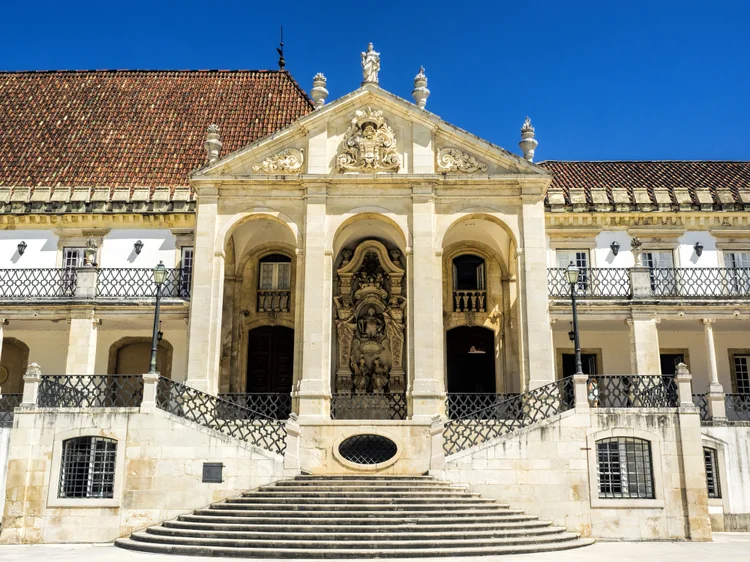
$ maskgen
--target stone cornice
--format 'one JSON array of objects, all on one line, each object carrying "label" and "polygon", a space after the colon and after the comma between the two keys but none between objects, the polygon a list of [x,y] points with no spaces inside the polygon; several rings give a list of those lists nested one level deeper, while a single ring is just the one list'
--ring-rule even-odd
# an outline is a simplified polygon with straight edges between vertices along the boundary
[{"label": "stone cornice", "polygon": [[640,228],[647,232],[657,230],[664,233],[670,230],[678,231],[683,230],[708,230],[721,232],[723,236],[739,236],[738,231],[745,231],[750,230],[750,213],[738,212],[730,212],[638,213],[634,212],[624,213],[605,212],[599,213],[571,213],[557,214],[547,212],[545,216],[545,223],[548,232],[558,231],[562,232],[567,229],[597,228],[602,229],[619,229],[631,231],[637,233]]},{"label": "stone cornice", "polygon": [[152,228],[169,228],[194,229],[196,217],[194,213],[150,214],[54,214],[28,214],[0,215],[0,230],[13,229],[18,227],[47,229],[54,228],[102,229],[143,227]]}]

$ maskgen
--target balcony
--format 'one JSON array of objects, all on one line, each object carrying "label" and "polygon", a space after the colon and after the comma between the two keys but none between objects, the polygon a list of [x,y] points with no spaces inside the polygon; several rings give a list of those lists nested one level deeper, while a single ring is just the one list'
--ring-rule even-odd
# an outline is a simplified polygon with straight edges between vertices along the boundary
[{"label": "balcony", "polygon": [[258,290],[258,312],[289,312],[290,294],[290,290]]},{"label": "balcony", "polygon": [[[0,269],[0,302],[13,303],[21,303],[31,301],[72,301],[85,300],[110,301],[136,299],[150,299],[156,296],[156,286],[153,280],[153,268],[96,268],[82,267],[78,268],[34,268]],[[162,289],[162,297],[184,300],[189,299],[191,290],[191,269],[169,268]]]},{"label": "balcony", "polygon": [[486,290],[453,290],[454,308],[454,312],[486,312]]},{"label": "balcony", "polygon": [[[735,299],[750,299],[750,268],[587,268],[581,270],[576,289],[576,296],[586,299]],[[564,268],[549,268],[548,273],[548,295],[553,298],[570,298],[570,285],[567,281]]]}]

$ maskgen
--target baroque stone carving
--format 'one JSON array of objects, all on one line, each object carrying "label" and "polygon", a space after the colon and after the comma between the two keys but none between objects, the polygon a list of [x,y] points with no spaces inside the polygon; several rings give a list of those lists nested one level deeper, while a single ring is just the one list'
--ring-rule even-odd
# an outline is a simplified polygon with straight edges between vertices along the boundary
[{"label": "baroque stone carving", "polygon": [[375,172],[384,171],[397,172],[401,164],[401,159],[396,150],[396,140],[394,132],[387,124],[381,110],[374,110],[370,107],[366,110],[358,110],[344,136],[342,152],[337,156],[337,168],[343,172]]},{"label": "baroque stone carving", "polygon": [[335,297],[338,351],[336,377],[336,391],[340,393],[381,394],[385,392],[398,393],[405,391],[404,355],[406,298],[403,294],[404,269],[389,256],[400,256],[400,251],[388,251],[383,244],[375,240],[369,240],[361,243],[353,253],[347,249],[342,250],[345,259],[337,271],[338,281],[338,293]]},{"label": "baroque stone carving", "polygon": [[437,157],[437,167],[440,172],[445,173],[462,173],[487,172],[487,164],[481,162],[475,157],[456,148],[448,148],[439,149]]},{"label": "baroque stone carving", "polygon": [[261,162],[252,167],[252,171],[255,173],[263,172],[269,174],[288,174],[299,173],[302,169],[304,161],[304,151],[300,149],[289,148],[268,157]]},{"label": "baroque stone carving", "polygon": [[371,42],[367,46],[367,51],[361,53],[363,77],[363,83],[373,83],[378,84],[378,73],[380,69],[380,54],[374,50],[373,43]]}]

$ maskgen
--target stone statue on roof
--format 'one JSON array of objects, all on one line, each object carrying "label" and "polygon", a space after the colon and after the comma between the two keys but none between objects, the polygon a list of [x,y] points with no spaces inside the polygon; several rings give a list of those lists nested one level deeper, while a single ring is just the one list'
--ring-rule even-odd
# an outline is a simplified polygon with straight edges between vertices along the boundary
[{"label": "stone statue on roof", "polygon": [[380,69],[380,53],[374,51],[373,42],[368,44],[367,52],[361,52],[363,77],[363,83],[373,83],[378,84],[378,73]]}]

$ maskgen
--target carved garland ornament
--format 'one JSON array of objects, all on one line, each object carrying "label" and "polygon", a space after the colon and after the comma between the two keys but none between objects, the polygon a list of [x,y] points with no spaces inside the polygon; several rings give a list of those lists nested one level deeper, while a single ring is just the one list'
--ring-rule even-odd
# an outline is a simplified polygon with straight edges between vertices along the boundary
[{"label": "carved garland ornament", "polygon": [[252,171],[256,173],[262,172],[269,174],[282,174],[299,173],[302,169],[304,161],[304,154],[303,150],[289,148],[268,157],[266,159],[252,167]]},{"label": "carved garland ornament", "polygon": [[369,107],[366,111],[358,110],[355,114],[350,127],[345,133],[342,145],[343,149],[336,160],[339,171],[344,172],[369,172],[388,171],[395,172],[399,170],[401,163],[401,159],[396,150],[396,140],[394,132],[387,124],[381,110],[374,110]]},{"label": "carved garland ornament", "polygon": [[483,172],[487,172],[487,164],[481,162],[475,157],[456,148],[443,148],[438,151],[437,158],[437,167],[439,171],[443,173],[460,172],[466,173]]}]

